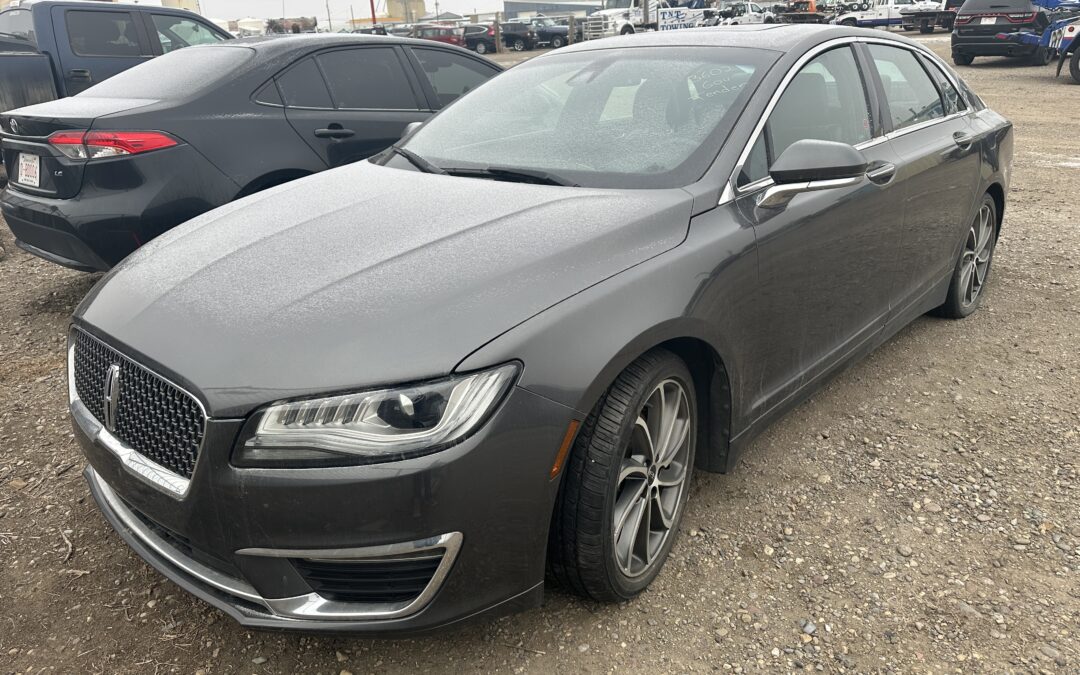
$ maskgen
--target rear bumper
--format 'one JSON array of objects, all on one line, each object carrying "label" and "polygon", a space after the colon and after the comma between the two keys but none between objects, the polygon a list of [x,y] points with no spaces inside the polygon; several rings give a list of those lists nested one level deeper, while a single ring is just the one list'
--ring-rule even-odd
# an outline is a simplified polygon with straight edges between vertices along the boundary
[{"label": "rear bumper", "polygon": [[959,36],[953,32],[952,39],[952,54],[957,55],[984,56],[1029,56],[1036,51],[1038,45],[1029,45],[1003,41],[996,39],[993,35],[971,36]]},{"label": "rear bumper", "polygon": [[21,248],[52,262],[83,271],[106,271],[144,243],[179,224],[231,200],[238,187],[190,146],[178,147],[133,157],[88,163],[84,169],[82,188],[77,196],[67,199],[31,194],[10,184],[0,195],[0,211]]}]

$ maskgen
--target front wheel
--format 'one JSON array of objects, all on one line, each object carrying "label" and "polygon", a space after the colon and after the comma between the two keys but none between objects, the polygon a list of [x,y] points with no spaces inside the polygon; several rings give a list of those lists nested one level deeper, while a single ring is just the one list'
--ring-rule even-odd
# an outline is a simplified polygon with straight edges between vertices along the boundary
[{"label": "front wheel", "polygon": [[635,30],[634,30],[633,26],[626,25],[621,29],[620,34],[624,36],[634,34]]},{"label": "front wheel", "polygon": [[562,48],[565,44],[565,39],[560,36],[554,36],[551,41],[551,47],[554,49]]},{"label": "front wheel", "polygon": [[842,21],[840,25],[851,27],[856,27],[857,21],[854,19],[849,18]]},{"label": "front wheel", "polygon": [[659,573],[675,540],[689,492],[696,445],[698,414],[693,380],[684,362],[672,353],[658,348],[634,361],[617,378],[587,418],[575,442],[560,488],[549,539],[548,564],[553,577],[574,593],[600,601],[616,602],[630,599],[646,588]]},{"label": "front wheel", "polygon": [[967,66],[972,64],[974,60],[974,56],[967,54],[953,54],[953,60],[954,64],[960,66]]},{"label": "front wheel", "polygon": [[997,206],[992,197],[986,193],[966,235],[960,255],[955,267],[945,303],[936,309],[934,313],[947,318],[965,318],[976,310],[980,303],[985,285],[988,280],[997,237]]}]

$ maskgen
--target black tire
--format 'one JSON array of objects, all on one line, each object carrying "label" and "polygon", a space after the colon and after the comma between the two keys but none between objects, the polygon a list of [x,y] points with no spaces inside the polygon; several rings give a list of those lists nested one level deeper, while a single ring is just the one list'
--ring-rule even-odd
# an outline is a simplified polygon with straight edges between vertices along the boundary
[{"label": "black tire", "polygon": [[551,48],[556,49],[563,47],[565,44],[565,39],[561,36],[556,35],[552,38],[551,43]]},{"label": "black tire", "polygon": [[842,20],[841,25],[849,27],[857,27],[857,21],[852,18]]},{"label": "black tire", "polygon": [[513,50],[519,52],[526,51],[528,47],[524,39],[521,38],[517,38],[513,41],[512,46]]},{"label": "black tire", "polygon": [[1075,83],[1080,84],[1080,48],[1074,51],[1071,56],[1069,66],[1070,74]]},{"label": "black tire", "polygon": [[[692,377],[684,362],[668,350],[656,349],[639,358],[624,370],[601,398],[585,421],[576,439],[562,479],[550,530],[547,561],[549,574],[561,585],[579,595],[599,601],[618,602],[630,599],[646,588],[660,571],[675,540],[688,496],[696,443],[698,415]],[[654,392],[676,381],[682,388],[687,402],[688,438],[683,477],[671,524],[652,559],[644,570],[633,576],[626,574],[616,556],[614,516],[618,489],[630,481],[619,483],[620,473],[631,451],[636,421]],[[659,473],[650,473],[643,481],[645,495],[653,495],[650,481]],[[645,510],[653,515],[653,497],[645,496]],[[643,531],[637,522],[631,536],[637,542],[637,532],[652,532],[648,525]],[[634,505],[640,502],[630,499],[622,503]],[[624,506],[623,514],[633,510]]]},{"label": "black tire", "polygon": [[622,28],[619,35],[630,35],[635,33],[635,29],[631,26],[627,25]]},{"label": "black tire", "polygon": [[476,44],[476,52],[482,55],[487,53],[488,49],[486,43],[481,41]]},{"label": "black tire", "polygon": [[1029,65],[1036,66],[1044,66],[1050,63],[1052,54],[1051,51],[1044,47],[1039,46],[1032,54],[1029,58]]},{"label": "black tire", "polygon": [[864,2],[860,4],[860,7],[861,11],[869,11],[870,7],[870,3]]},{"label": "black tire", "polygon": [[972,64],[974,60],[974,56],[967,54],[953,54],[953,61],[955,65],[962,66],[967,66]]},{"label": "black tire", "polygon": [[919,27],[919,32],[922,34],[929,34],[933,33],[934,29],[934,25],[924,20]]},{"label": "black tire", "polygon": [[[935,309],[933,313],[941,317],[958,319],[967,317],[975,311],[980,304],[992,271],[992,263],[998,232],[998,215],[996,202],[989,194],[985,194],[973,219],[971,227],[965,232],[965,239],[956,263],[945,303]],[[983,246],[979,245],[977,233],[984,210],[988,215],[989,237],[985,244],[985,265],[982,277],[973,296],[969,289],[965,273],[966,263],[973,258],[971,251],[973,244],[977,254],[982,252]],[[979,258],[974,255],[976,266]]]},{"label": "black tire", "polygon": [[775,19],[772,17],[767,17],[763,20],[765,24],[771,24],[775,23]]}]

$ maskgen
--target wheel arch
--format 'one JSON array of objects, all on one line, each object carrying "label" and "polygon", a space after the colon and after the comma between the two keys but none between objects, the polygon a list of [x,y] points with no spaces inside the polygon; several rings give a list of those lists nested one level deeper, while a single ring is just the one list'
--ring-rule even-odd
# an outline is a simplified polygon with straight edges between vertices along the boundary
[{"label": "wheel arch", "polygon": [[991,196],[995,203],[997,215],[996,232],[996,236],[1000,236],[1003,221],[1005,206],[1005,196],[1004,189],[1000,183],[994,182],[989,185],[986,192]]},{"label": "wheel arch", "polygon": [[242,198],[258,192],[311,174],[310,171],[299,169],[280,169],[268,173],[258,177],[249,182],[235,195],[234,200]]}]

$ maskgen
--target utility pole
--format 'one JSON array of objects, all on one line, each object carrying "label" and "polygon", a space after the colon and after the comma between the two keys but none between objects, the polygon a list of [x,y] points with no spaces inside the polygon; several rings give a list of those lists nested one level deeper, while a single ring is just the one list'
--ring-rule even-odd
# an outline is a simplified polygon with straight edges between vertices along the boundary
[{"label": "utility pole", "polygon": [[326,0],[326,8],[328,20],[328,26],[329,32],[333,32],[332,18],[330,13],[330,9],[329,0]]},{"label": "utility pole", "polygon": [[435,0],[435,22],[438,23],[440,19],[439,17],[440,13],[439,8],[439,4],[438,0]]},{"label": "utility pole", "polygon": [[373,29],[377,21],[376,17],[375,0],[369,0],[370,4],[371,18]]},{"label": "utility pole", "polygon": [[283,20],[286,16],[285,9],[285,0],[282,0],[282,13],[281,15]]},{"label": "utility pole", "polygon": [[496,53],[504,53],[505,49],[502,37],[502,31],[501,27],[503,14],[502,12],[496,12],[495,17],[494,30],[495,28],[495,41]]}]

